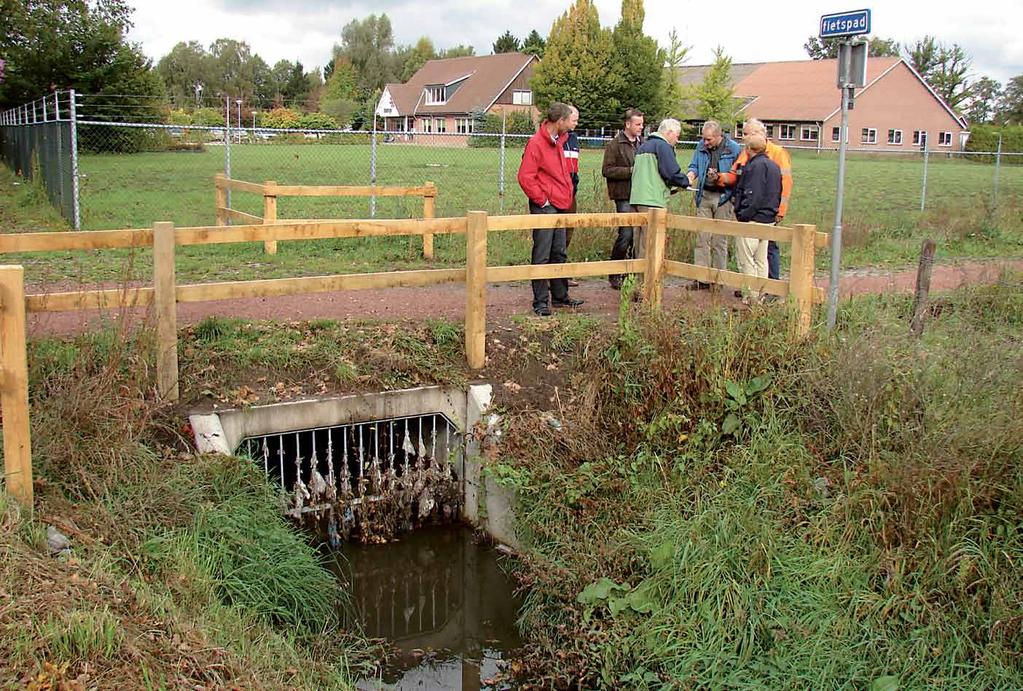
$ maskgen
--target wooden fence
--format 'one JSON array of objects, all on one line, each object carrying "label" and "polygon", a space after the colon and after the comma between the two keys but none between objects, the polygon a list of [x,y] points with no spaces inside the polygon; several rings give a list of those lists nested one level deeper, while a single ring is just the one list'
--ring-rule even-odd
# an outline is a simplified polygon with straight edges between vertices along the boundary
[{"label": "wooden fence", "polygon": [[[827,247],[828,234],[818,233],[811,224],[786,227],[730,222],[667,214],[662,208],[644,213],[621,213],[495,216],[476,210],[464,217],[416,220],[281,221],[232,226],[176,227],[170,222],[158,222],[150,229],[39,233],[0,235],[0,253],[133,248],[153,248],[153,286],[24,295],[23,269],[19,266],[0,266],[0,350],[6,487],[13,496],[30,506],[32,494],[25,331],[26,311],[38,312],[154,306],[157,324],[157,374],[159,393],[170,402],[178,398],[177,303],[395,287],[410,287],[464,282],[466,286],[465,344],[467,363],[473,370],[485,366],[486,285],[499,282],[633,273],[644,275],[644,298],[650,307],[660,307],[664,276],[677,276],[792,298],[794,334],[802,337],[810,330],[812,305],[823,300],[823,292],[813,286],[815,247]],[[177,246],[381,236],[432,236],[438,234],[466,234],[466,268],[437,269],[177,285],[175,274],[175,254]],[[537,228],[617,227],[627,225],[644,227],[645,259],[539,265],[487,266],[487,239],[490,232],[531,230]],[[790,281],[770,280],[665,259],[666,236],[669,230],[716,233],[793,243]]]},{"label": "wooden fence", "polygon": [[[275,181],[267,181],[261,184],[228,178],[222,174],[217,174],[214,179],[215,197],[215,222],[217,226],[226,226],[231,221],[240,221],[247,224],[272,224],[278,222],[277,201],[280,196],[307,197],[423,197],[423,219],[435,219],[437,189],[433,182],[427,181],[421,186],[409,187],[385,186],[330,186],[280,185]],[[263,198],[263,217],[257,216],[228,207],[228,190],[260,194]],[[422,253],[424,258],[430,260],[434,259],[433,234],[423,233],[422,238]],[[264,250],[266,254],[277,254],[277,240],[264,240]],[[301,222],[314,219],[294,219]]]}]

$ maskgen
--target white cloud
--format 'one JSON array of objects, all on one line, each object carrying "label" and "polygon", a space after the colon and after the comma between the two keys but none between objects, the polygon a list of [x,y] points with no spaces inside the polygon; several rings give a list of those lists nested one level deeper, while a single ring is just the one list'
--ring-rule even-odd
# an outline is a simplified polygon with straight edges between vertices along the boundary
[{"label": "white cloud", "polygon": [[[307,68],[326,63],[345,23],[375,13],[386,12],[392,21],[396,43],[412,43],[425,34],[440,48],[467,42],[474,46],[478,54],[489,54],[492,42],[506,29],[523,38],[534,27],[545,36],[556,17],[568,7],[570,0],[534,0],[530,2],[478,2],[471,0],[383,0],[338,3],[330,0],[297,0],[286,6],[267,0],[176,0],[135,0],[134,29],[131,35],[153,59],[159,59],[179,41],[196,40],[206,46],[221,36],[245,41],[271,65],[279,59],[300,60]],[[806,59],[802,44],[817,31],[820,15],[843,9],[831,0],[793,0],[780,6],[745,0],[716,6],[694,0],[646,1],[646,31],[664,46],[673,27],[690,47],[690,65],[710,62],[714,46],[721,45],[736,62]],[[975,76],[988,75],[1003,82],[1019,73],[1023,60],[1023,41],[1016,27],[1023,25],[1023,3],[1007,0],[976,4],[938,0],[924,4],[887,0],[872,7],[873,35],[908,43],[928,33],[942,41],[960,43],[973,58]],[[595,0],[604,25],[612,25],[618,18],[621,0]]]}]

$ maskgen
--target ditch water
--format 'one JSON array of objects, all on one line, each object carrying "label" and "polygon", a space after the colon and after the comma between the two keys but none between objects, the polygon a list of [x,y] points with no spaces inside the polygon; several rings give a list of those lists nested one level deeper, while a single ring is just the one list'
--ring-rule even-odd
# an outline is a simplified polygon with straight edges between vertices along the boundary
[{"label": "ditch water", "polygon": [[460,689],[464,691],[505,688],[486,683],[498,673],[500,660],[508,660],[521,645],[515,624],[520,603],[515,599],[512,582],[498,563],[499,554],[492,547],[477,543],[470,528],[449,526],[423,528],[404,535],[398,541],[375,545],[346,543],[339,549],[334,565],[350,588],[354,610],[367,637],[389,639],[397,652],[376,678],[362,679],[357,686],[360,690]]}]

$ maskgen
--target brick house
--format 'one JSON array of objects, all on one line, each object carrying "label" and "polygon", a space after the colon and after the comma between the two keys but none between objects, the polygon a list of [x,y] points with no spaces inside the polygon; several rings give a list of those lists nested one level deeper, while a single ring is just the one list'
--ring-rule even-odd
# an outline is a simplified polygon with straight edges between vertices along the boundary
[{"label": "brick house", "polygon": [[480,112],[499,114],[504,111],[527,111],[536,119],[539,113],[535,107],[529,83],[537,60],[536,56],[517,53],[503,53],[487,56],[473,56],[430,60],[404,84],[386,84],[377,106],[378,127],[388,132],[401,133],[399,137],[407,141],[433,144],[464,145],[473,130],[473,115]]},{"label": "brick house", "polygon": [[[924,146],[933,151],[962,151],[970,134],[966,120],[950,108],[904,59],[896,57],[868,58],[867,86],[856,90],[854,109],[849,112],[849,147],[859,149],[898,150],[919,150]],[[768,128],[769,136],[780,144],[791,147],[838,148],[841,119],[841,96],[837,85],[837,59],[764,63],[732,64],[733,91],[742,102],[741,116],[760,119]],[[700,84],[710,66],[695,66],[683,69],[680,80],[683,85]]]}]

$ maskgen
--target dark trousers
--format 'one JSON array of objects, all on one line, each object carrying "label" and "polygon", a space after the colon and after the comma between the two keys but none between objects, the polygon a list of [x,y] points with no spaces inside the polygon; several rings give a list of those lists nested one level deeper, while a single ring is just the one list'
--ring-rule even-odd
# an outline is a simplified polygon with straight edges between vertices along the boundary
[{"label": "dark trousers", "polygon": [[767,254],[768,266],[768,278],[773,279],[779,279],[780,275],[780,253],[778,245],[775,241],[769,241],[768,244]]},{"label": "dark trousers", "polygon": [[[630,226],[623,226],[618,227],[617,236],[612,249],[610,260],[615,260],[630,259],[635,257],[634,242],[634,227]],[[620,199],[622,200],[614,200],[616,212],[621,213],[628,213],[635,212],[635,208],[630,204],[628,200]],[[625,276],[619,274],[609,276],[609,280],[615,284],[620,284]]]},{"label": "dark trousers", "polygon": [[[567,242],[565,229],[534,229],[532,233],[533,244],[532,248],[531,263],[535,265],[566,263],[567,259],[566,246]],[[549,306],[549,294],[557,302],[568,300],[568,290],[567,279],[532,279],[533,300],[532,307],[536,309]],[[552,214],[563,213],[551,205],[541,207],[529,202],[530,214]]]}]

